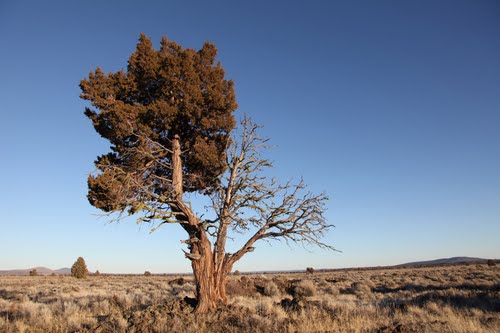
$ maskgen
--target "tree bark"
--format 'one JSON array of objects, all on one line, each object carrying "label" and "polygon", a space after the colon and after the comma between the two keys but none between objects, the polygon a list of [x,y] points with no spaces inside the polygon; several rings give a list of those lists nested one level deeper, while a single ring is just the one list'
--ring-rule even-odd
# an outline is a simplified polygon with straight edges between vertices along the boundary
[{"label": "tree bark", "polygon": [[196,287],[197,304],[195,310],[196,313],[205,313],[217,308],[219,306],[227,303],[226,284],[228,276],[232,268],[232,263],[228,261],[224,262],[220,269],[216,269],[211,248],[209,239],[204,231],[199,231],[199,241],[195,243],[191,250],[192,262],[192,267],[194,275]]},{"label": "tree bark", "polygon": [[172,165],[173,169],[172,176],[172,185],[173,189],[174,199],[182,200],[183,190],[182,164],[181,155],[181,148],[179,140],[179,135],[175,134],[172,140]]},{"label": "tree bark", "polygon": [[227,303],[226,286],[226,279],[232,267],[232,262],[229,261],[222,251],[221,255],[217,258],[212,251],[211,243],[203,226],[195,215],[188,206],[182,202],[183,190],[182,164],[181,155],[181,148],[179,140],[179,136],[175,135],[172,141],[172,165],[173,169],[172,180],[172,185],[173,201],[169,204],[173,212],[180,213],[177,218],[183,221],[181,224],[189,235],[188,245],[191,252],[185,252],[187,257],[191,262],[195,280],[197,304],[195,308],[195,313],[205,313],[216,308],[221,304]]},{"label": "tree bark", "polygon": [[205,232],[202,230],[197,233],[199,237],[199,241],[194,244],[191,251],[191,255],[193,255],[192,262],[192,267],[195,279],[197,303],[195,310],[196,313],[205,313],[216,308],[218,304],[218,300],[215,280],[214,277],[214,266],[211,249],[210,242],[207,237]]},{"label": "tree bark", "polygon": [[227,304],[227,297],[226,290],[227,278],[229,275],[232,269],[233,264],[230,262],[226,260],[224,260],[223,264],[219,270],[215,272],[215,276],[216,290],[217,295],[219,304]]}]

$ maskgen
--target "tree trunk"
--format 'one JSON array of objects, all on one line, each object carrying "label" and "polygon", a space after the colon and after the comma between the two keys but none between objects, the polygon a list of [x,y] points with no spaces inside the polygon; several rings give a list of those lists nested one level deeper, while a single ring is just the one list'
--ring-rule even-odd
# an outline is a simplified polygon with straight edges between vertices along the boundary
[{"label": "tree trunk", "polygon": [[174,199],[170,204],[172,211],[180,213],[177,219],[185,221],[182,225],[189,235],[188,243],[190,251],[186,256],[191,262],[195,280],[197,304],[195,310],[196,313],[205,313],[218,307],[221,303],[223,304],[227,303],[226,287],[225,289],[226,278],[233,264],[226,260],[223,251],[220,259],[215,259],[213,252],[212,254],[211,244],[206,232],[190,208],[182,202],[183,189],[182,172],[181,147],[178,134],[173,136],[172,143],[172,165],[173,169],[172,180],[172,190]]},{"label": "tree trunk", "polygon": [[217,295],[219,300],[219,303],[226,304],[227,304],[227,297],[226,290],[227,278],[229,275],[232,269],[233,264],[224,258],[223,264],[221,265],[219,269],[215,274],[215,279]]},{"label": "tree trunk", "polygon": [[205,313],[217,307],[218,303],[217,301],[218,299],[216,291],[213,273],[210,266],[213,267],[210,256],[205,256],[196,261],[193,261],[192,264],[193,271],[195,278],[196,288],[197,304],[195,310],[196,313]]},{"label": "tree trunk", "polygon": [[200,258],[192,260],[192,267],[195,279],[196,288],[197,304],[195,310],[196,313],[205,313],[227,303],[226,285],[226,281],[232,266],[228,262],[224,262],[223,269],[216,271],[211,250],[210,243],[204,230],[199,233],[199,242],[192,248],[191,255],[195,258]]},{"label": "tree trunk", "polygon": [[190,238],[196,240],[192,243],[191,252],[191,258],[196,287],[197,304],[195,310],[196,313],[205,313],[217,307],[219,298],[217,294],[214,265],[210,243],[204,230],[200,230],[195,234],[197,235]]},{"label": "tree trunk", "polygon": [[205,313],[227,303],[226,285],[228,274],[224,273],[225,274],[218,273],[213,270],[213,262],[211,256],[202,257],[198,260],[192,261],[192,266],[195,279],[196,288],[197,304],[195,309],[195,313]]},{"label": "tree trunk", "polygon": [[172,140],[172,168],[173,166],[172,175],[172,191],[175,199],[182,200],[183,190],[183,182],[182,167],[181,152],[181,148],[179,140],[179,135],[175,134]]}]

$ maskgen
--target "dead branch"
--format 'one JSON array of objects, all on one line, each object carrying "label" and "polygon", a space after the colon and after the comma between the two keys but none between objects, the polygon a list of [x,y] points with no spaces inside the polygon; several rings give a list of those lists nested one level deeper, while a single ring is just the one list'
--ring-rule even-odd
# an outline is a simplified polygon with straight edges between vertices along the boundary
[{"label": "dead branch", "polygon": [[281,184],[274,178],[268,178],[265,174],[265,170],[272,167],[272,162],[262,156],[262,152],[270,147],[267,138],[262,138],[258,132],[260,128],[249,118],[245,117],[241,122],[241,138],[232,140],[227,159],[228,168],[222,179],[222,185],[219,190],[211,194],[212,207],[217,215],[218,231],[215,243],[214,256],[216,263],[221,261],[224,256],[228,227],[231,226],[234,231],[242,232],[257,228],[255,232],[240,250],[230,255],[229,259],[233,263],[241,258],[245,253],[253,251],[255,242],[259,240],[283,240],[299,243],[316,245],[322,248],[334,250],[332,246],[322,242],[322,238],[332,225],[328,224],[324,216],[325,206],[328,199],[327,195],[323,193],[317,195],[307,190],[303,180],[295,184],[291,181]]}]

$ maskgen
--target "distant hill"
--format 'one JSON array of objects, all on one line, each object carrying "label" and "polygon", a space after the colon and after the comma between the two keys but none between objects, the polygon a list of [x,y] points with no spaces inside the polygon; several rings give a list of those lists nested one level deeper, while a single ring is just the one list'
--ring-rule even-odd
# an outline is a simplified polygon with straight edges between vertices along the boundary
[{"label": "distant hill", "polygon": [[62,269],[58,269],[54,271],[57,274],[71,274],[71,268],[60,268]]},{"label": "distant hill", "polygon": [[53,273],[58,275],[65,274],[70,274],[71,270],[70,268],[63,268],[55,270],[50,269],[45,267],[35,267],[33,268],[27,269],[5,270],[0,270],[0,276],[13,275],[23,276],[24,275],[29,275],[30,270],[36,269],[38,275],[50,275]]},{"label": "distant hill", "polygon": [[489,259],[470,257],[454,257],[450,258],[444,258],[432,260],[425,261],[411,262],[403,264],[397,265],[394,267],[411,266],[422,266],[445,265],[455,264],[474,263],[484,263]]},{"label": "distant hill", "polygon": [[[402,264],[391,266],[362,267],[350,268],[322,269],[316,269],[317,272],[324,272],[342,270],[378,269],[385,268],[413,267],[461,264],[478,263],[485,264],[488,260],[488,259],[472,257],[454,257],[450,258],[444,258],[425,261],[410,262]],[[67,275],[71,274],[71,268],[63,268],[54,270],[44,267],[35,267],[28,269],[6,270],[0,270],[0,276],[7,276],[12,275],[21,276],[25,276],[29,275],[29,271],[33,269],[37,270],[38,275],[50,275],[53,273],[59,275]],[[243,272],[246,274],[256,274],[279,273],[297,273],[305,271],[303,270],[286,270],[284,271],[255,271]],[[192,273],[162,273],[166,275],[189,275]],[[500,263],[500,259],[492,259],[498,264]],[[143,275],[141,274],[131,274],[134,275]]]}]

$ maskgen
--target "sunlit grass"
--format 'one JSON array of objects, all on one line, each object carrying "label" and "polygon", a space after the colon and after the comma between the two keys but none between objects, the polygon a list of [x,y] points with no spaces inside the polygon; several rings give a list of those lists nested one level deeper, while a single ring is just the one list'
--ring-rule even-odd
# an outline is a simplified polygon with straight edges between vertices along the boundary
[{"label": "sunlit grass", "polygon": [[194,285],[191,278],[184,276],[184,281],[165,276],[92,276],[81,281],[67,276],[0,277],[0,332],[267,332],[495,332],[500,326],[500,268],[483,265],[463,265],[446,267],[327,272],[310,274],[276,274],[231,276],[228,285],[229,305],[207,315],[193,315],[190,306],[182,300],[186,297],[194,297]]}]

